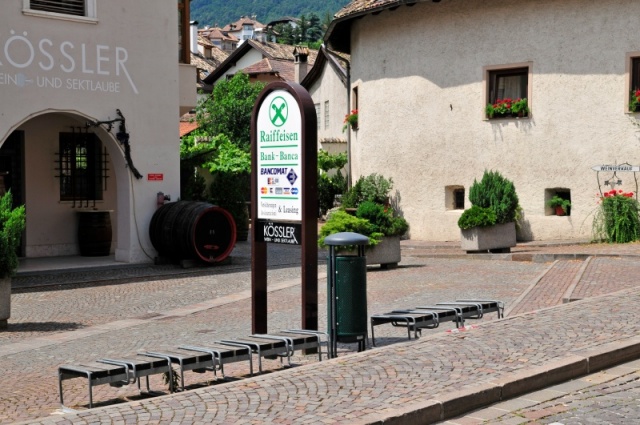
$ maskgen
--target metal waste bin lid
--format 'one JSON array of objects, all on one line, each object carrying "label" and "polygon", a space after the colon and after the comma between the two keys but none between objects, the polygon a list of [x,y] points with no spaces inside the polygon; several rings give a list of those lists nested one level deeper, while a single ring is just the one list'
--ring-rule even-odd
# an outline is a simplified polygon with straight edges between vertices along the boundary
[{"label": "metal waste bin lid", "polygon": [[327,236],[324,240],[324,245],[335,246],[360,245],[365,245],[369,244],[369,238],[361,234],[353,232],[340,232]]}]

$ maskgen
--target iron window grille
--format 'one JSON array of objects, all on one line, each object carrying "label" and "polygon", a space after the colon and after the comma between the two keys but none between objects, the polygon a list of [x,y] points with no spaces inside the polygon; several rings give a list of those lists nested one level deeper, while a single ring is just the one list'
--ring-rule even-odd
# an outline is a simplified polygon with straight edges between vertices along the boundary
[{"label": "iron window grille", "polygon": [[94,207],[97,200],[103,200],[103,193],[106,189],[108,174],[107,161],[109,156],[96,134],[80,130],[69,133],[65,132],[59,134],[59,151],[56,155],[60,182],[60,201],[72,201],[81,205],[84,201],[88,207],[89,202],[93,202]]},{"label": "iron window grille", "polygon": [[85,0],[30,0],[30,9],[34,10],[57,13],[61,14],[79,16],[86,16],[86,7]]}]

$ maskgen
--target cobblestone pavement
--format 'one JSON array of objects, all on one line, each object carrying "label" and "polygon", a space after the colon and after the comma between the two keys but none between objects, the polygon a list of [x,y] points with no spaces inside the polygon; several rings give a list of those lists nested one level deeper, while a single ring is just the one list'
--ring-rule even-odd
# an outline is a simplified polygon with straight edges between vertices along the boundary
[{"label": "cobblestone pavement", "polygon": [[635,424],[640,422],[640,409],[638,401],[640,390],[640,361],[636,360],[593,374],[496,404],[490,407],[472,412],[464,416],[443,423],[449,425],[464,425],[495,424],[510,425],[533,424],[576,425],[591,424],[607,425],[614,424]]},{"label": "cobblestone pavement", "polygon": [[[94,398],[102,407],[86,411],[86,382],[74,380],[64,382],[66,404],[83,411],[60,416],[57,386],[57,365],[194,343],[250,334],[250,273],[242,269],[228,273],[170,276],[125,283],[115,282],[93,285],[82,283],[60,287],[23,290],[13,296],[13,310],[8,332],[0,333],[0,366],[3,370],[0,398],[0,423],[135,423],[367,423],[413,410],[430,411],[429,399],[449,413],[478,406],[477,400],[460,398],[464,395],[491,392],[515,374],[530,374],[589,358],[594,350],[610,350],[635,339],[640,325],[629,320],[628,314],[640,300],[640,290],[632,288],[623,293],[592,298],[531,314],[522,314],[497,321],[490,317],[463,332],[449,326],[423,333],[421,340],[406,341],[406,330],[380,326],[376,332],[378,348],[355,354],[353,346],[341,345],[339,358],[319,363],[312,357],[295,357],[296,367],[284,370],[274,361],[265,361],[265,369],[272,372],[248,379],[246,367],[240,364],[227,370],[228,381],[209,382],[201,375],[185,374],[190,391],[161,397],[143,398],[132,388],[95,387]],[[422,247],[414,251],[406,246],[400,268],[388,271],[369,269],[367,276],[369,314],[463,297],[501,299],[512,304],[552,263],[430,258],[412,252],[451,249]],[[269,269],[269,329],[299,328],[300,310],[299,268],[293,267]],[[319,324],[325,329],[326,279],[320,266],[319,289]],[[623,266],[617,268],[616,279],[633,282]],[[159,379],[152,379],[152,388],[167,391]],[[624,248],[628,255],[637,255],[638,249]],[[125,400],[132,403],[110,404]]]}]

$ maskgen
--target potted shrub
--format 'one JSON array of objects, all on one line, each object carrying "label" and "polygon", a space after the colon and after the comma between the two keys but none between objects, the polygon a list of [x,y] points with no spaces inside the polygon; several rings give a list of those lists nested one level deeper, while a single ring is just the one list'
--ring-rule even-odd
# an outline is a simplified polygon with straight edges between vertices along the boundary
[{"label": "potted shrub", "polygon": [[640,205],[635,197],[633,192],[626,192],[614,189],[605,193],[600,197],[599,202],[600,207],[596,212],[593,223],[594,240],[601,241],[605,241],[609,243],[625,243],[640,240]]},{"label": "potted shrub", "polygon": [[0,329],[5,329],[7,326],[7,322],[10,317],[11,303],[11,278],[15,273],[18,267],[18,256],[17,251],[25,225],[25,210],[24,206],[12,208],[12,196],[9,190],[0,199]]},{"label": "potted shrub", "polygon": [[515,223],[519,206],[518,199],[513,183],[497,172],[485,171],[481,181],[474,180],[469,192],[469,197],[472,207],[464,211],[458,222],[461,232],[461,248],[468,252],[509,252],[511,247],[516,246],[516,234]]},{"label": "potted shrub", "polygon": [[563,216],[568,213],[568,209],[571,205],[570,200],[562,198],[558,195],[554,195],[547,203],[547,205],[555,210],[555,214],[559,216]]},{"label": "potted shrub", "polygon": [[[365,177],[361,177],[358,181],[343,197],[343,206],[336,211],[332,212],[320,231],[319,245],[324,248],[324,238],[334,233],[347,232],[355,232],[368,237],[370,242],[366,250],[367,264],[380,264],[384,268],[397,265],[401,260],[400,237],[406,233],[409,226],[406,220],[397,214],[393,207],[389,205],[389,192],[392,187],[392,180],[375,174]],[[352,215],[345,208],[356,208]]]}]

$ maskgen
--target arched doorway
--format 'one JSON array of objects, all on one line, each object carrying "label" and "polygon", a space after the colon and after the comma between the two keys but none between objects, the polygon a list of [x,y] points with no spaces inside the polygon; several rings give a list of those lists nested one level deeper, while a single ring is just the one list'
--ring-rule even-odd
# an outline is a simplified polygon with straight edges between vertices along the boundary
[{"label": "arched doorway", "polygon": [[78,232],[78,216],[80,211],[99,210],[109,211],[113,235],[109,254],[119,261],[127,261],[131,250],[129,214],[130,180],[118,143],[114,136],[104,128],[87,126],[87,122],[96,120],[76,111],[52,111],[48,110],[30,115],[15,127],[0,144],[0,172],[6,168],[8,173],[4,179],[14,195],[15,204],[25,204],[27,225],[21,254],[28,258],[73,256],[79,255]]}]

